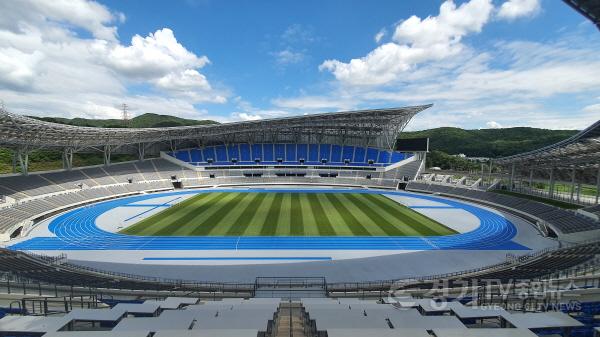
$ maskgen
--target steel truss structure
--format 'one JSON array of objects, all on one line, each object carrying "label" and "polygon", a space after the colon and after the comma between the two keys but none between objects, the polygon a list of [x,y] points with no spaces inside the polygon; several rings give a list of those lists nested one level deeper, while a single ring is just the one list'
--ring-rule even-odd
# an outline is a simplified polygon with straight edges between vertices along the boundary
[{"label": "steel truss structure", "polygon": [[47,149],[62,151],[66,170],[72,168],[73,153],[82,153],[100,152],[104,154],[104,161],[106,165],[110,164],[111,154],[118,153],[136,154],[141,161],[147,155],[155,155],[162,151],[171,151],[181,148],[220,144],[247,143],[333,143],[343,145],[369,146],[391,150],[395,145],[397,137],[414,115],[432,106],[432,104],[418,106],[326,113],[271,119],[208,125],[156,128],[104,128],[80,127],[47,122],[0,110],[0,147],[11,148],[14,152],[22,172],[28,172],[28,155],[32,150]]},{"label": "steel truss structure", "polygon": [[530,182],[535,178],[545,179],[549,181],[550,191],[550,197],[552,197],[555,181],[567,181],[571,183],[571,199],[575,190],[575,185],[584,183],[597,185],[596,202],[598,204],[598,194],[600,190],[600,119],[597,122],[573,136],[560,142],[532,151],[516,155],[495,159],[493,163],[507,169],[510,173],[510,186],[512,186],[517,175],[529,177]]},{"label": "steel truss structure", "polygon": [[562,0],[567,4],[594,23],[599,30],[600,28],[600,0]]}]

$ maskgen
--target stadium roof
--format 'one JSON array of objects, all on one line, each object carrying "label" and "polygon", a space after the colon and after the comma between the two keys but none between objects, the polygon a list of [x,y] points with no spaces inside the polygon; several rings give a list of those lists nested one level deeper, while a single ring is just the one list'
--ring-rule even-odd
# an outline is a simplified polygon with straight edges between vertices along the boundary
[{"label": "stadium roof", "polygon": [[583,15],[593,22],[600,30],[600,0],[562,0]]},{"label": "stadium roof", "polygon": [[100,150],[104,147],[119,147],[127,145],[152,144],[164,143],[164,147],[174,149],[179,144],[193,142],[199,145],[214,143],[296,141],[308,141],[321,142],[334,137],[338,142],[346,144],[359,144],[392,149],[398,135],[414,115],[423,110],[429,108],[432,104],[419,106],[326,113],[281,118],[208,125],[156,128],[104,128],[80,127],[47,122],[0,110],[0,146],[28,151],[33,149],[48,148],[69,148],[76,152],[92,148]]},{"label": "stadium roof", "polygon": [[535,150],[494,160],[494,164],[503,165],[517,163],[528,166],[563,168],[583,168],[596,167],[600,166],[600,120],[599,120],[584,130],[569,138],[554,144]]}]

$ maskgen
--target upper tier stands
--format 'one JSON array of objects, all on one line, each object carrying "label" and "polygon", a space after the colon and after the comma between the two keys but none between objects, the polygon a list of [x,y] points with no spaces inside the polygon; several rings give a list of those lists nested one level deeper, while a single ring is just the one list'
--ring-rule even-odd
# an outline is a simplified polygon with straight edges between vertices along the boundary
[{"label": "upper tier stands", "polygon": [[528,214],[545,221],[564,234],[600,229],[600,222],[596,222],[586,217],[576,215],[574,212],[539,202],[522,198],[502,194],[471,189],[428,182],[413,181],[408,184],[407,189],[414,191],[432,193],[437,193],[466,198],[487,202],[502,206]]},{"label": "upper tier stands", "polygon": [[263,144],[240,144],[209,146],[199,149],[186,149],[167,153],[182,161],[198,166],[215,165],[256,165],[258,160],[261,165],[301,165],[302,159],[305,165],[326,165],[333,166],[337,165],[362,166],[386,166],[409,158],[411,154],[394,151],[381,150],[374,148],[366,148],[357,146],[326,144],[294,144],[267,143]]}]

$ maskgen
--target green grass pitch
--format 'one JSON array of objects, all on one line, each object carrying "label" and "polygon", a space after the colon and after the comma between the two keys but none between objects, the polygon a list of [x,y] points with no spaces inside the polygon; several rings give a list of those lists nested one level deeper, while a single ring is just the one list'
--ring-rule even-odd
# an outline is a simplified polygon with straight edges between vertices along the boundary
[{"label": "green grass pitch", "polygon": [[215,192],[199,194],[139,222],[121,231],[124,234],[147,236],[433,236],[457,234],[453,230],[398,203],[382,195],[351,193],[296,193],[262,192]]}]

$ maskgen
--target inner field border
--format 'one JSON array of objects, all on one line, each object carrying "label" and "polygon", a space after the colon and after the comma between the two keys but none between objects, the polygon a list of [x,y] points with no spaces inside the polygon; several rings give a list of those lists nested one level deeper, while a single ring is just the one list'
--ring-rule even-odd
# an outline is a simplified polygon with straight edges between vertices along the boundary
[{"label": "inner field border", "polygon": [[[51,220],[48,229],[57,237],[36,237],[8,247],[15,250],[427,250],[450,249],[477,250],[527,250],[528,248],[512,241],[517,232],[515,225],[503,216],[486,209],[454,200],[445,199],[430,195],[423,195],[397,191],[358,189],[345,190],[341,189],[289,189],[248,188],[244,189],[221,189],[176,191],[134,196],[106,201],[72,210],[62,214]],[[102,214],[116,207],[160,197],[177,196],[214,192],[271,192],[294,193],[356,193],[404,196],[413,198],[438,202],[450,207],[464,210],[479,218],[480,226],[471,232],[444,236],[366,237],[278,237],[274,236],[258,237],[236,236],[228,237],[217,236],[209,237],[178,237],[166,236],[146,237],[107,232],[96,226],[96,219]]]}]

